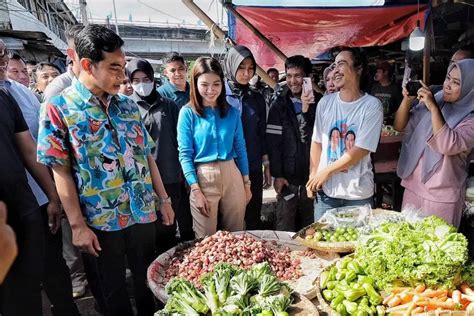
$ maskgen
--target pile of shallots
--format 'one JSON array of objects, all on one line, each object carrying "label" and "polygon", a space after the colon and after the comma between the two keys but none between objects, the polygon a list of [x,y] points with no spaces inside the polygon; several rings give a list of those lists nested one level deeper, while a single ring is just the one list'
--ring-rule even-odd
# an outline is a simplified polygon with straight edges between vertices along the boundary
[{"label": "pile of shallots", "polygon": [[300,259],[291,259],[290,249],[287,247],[282,248],[277,246],[276,242],[269,242],[258,240],[247,234],[235,235],[225,231],[218,231],[217,233],[208,237],[197,243],[192,247],[174,254],[176,255],[170,262],[169,268],[166,272],[165,281],[175,276],[184,278],[199,286],[200,276],[212,270],[217,263],[224,262],[239,266],[245,269],[250,269],[252,265],[265,261],[267,261],[278,278],[282,280],[293,280],[299,278],[302,274],[300,266]]}]

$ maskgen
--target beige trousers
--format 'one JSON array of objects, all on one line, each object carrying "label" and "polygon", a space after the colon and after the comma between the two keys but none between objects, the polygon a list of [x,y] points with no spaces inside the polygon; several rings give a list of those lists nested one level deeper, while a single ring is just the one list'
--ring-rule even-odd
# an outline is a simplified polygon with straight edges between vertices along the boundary
[{"label": "beige trousers", "polygon": [[190,202],[193,221],[193,228],[197,238],[199,238],[214,234],[217,230],[217,228],[229,231],[239,231],[244,229],[245,225],[244,221],[246,206],[246,196],[242,176],[233,159],[228,161],[217,161],[209,163],[205,163],[197,165],[197,171],[198,181],[202,192],[208,202],[210,209],[210,216],[206,217],[198,210],[191,194],[190,198]]}]

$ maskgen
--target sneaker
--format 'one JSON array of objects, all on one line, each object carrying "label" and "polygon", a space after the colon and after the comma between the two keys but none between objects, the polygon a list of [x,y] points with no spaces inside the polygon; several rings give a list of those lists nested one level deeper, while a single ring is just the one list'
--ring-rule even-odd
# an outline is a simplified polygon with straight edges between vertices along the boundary
[{"label": "sneaker", "polygon": [[73,289],[73,298],[79,298],[84,296],[86,292],[86,290],[85,286],[81,286],[83,287],[77,287]]}]

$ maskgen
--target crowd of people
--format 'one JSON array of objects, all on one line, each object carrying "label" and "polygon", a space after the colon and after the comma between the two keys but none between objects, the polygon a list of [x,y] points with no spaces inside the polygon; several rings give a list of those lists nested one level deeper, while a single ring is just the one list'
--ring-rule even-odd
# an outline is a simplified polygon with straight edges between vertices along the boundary
[{"label": "crowd of people", "polygon": [[[198,58],[189,72],[184,57],[172,51],[164,60],[165,83],[158,87],[154,69],[148,61],[140,58],[126,59],[121,38],[108,28],[96,25],[77,26],[67,30],[68,70],[64,73],[54,64],[39,62],[30,73],[21,56],[8,53],[5,43],[0,42],[1,125],[0,201],[0,243],[5,242],[0,258],[0,315],[42,315],[41,288],[51,301],[53,315],[80,315],[73,298],[82,296],[87,285],[96,299],[96,309],[105,315],[134,315],[126,283],[126,271],[131,271],[137,315],[152,315],[157,305],[146,283],[147,268],[157,255],[181,242],[210,235],[221,229],[231,231],[263,229],[261,214],[263,189],[273,186],[277,194],[274,226],[276,230],[295,231],[318,220],[330,208],[372,204],[375,187],[371,154],[377,151],[383,124],[393,124],[394,128],[405,133],[398,170],[405,192],[403,203],[413,205],[426,214],[435,214],[455,225],[459,225],[470,153],[474,146],[474,53],[467,48],[456,52],[441,90],[436,93],[423,83],[414,97],[403,87],[402,93],[393,82],[391,64],[378,63],[372,91],[366,91],[368,70],[365,55],[357,48],[341,48],[331,65],[323,71],[324,95],[304,85],[305,78],[313,76],[310,59],[299,55],[289,57],[285,63],[286,86],[256,88],[250,84],[256,73],[257,66],[252,52],[244,46],[231,46],[222,61],[209,57]],[[279,71],[271,67],[267,72],[276,82],[279,78]]]}]

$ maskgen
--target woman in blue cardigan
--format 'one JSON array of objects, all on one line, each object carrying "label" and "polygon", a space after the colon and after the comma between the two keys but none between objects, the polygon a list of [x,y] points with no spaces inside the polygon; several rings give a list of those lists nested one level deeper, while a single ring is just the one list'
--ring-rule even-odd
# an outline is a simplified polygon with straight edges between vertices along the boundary
[{"label": "woman in blue cardigan", "polygon": [[186,179],[191,188],[190,201],[193,220],[193,228],[198,238],[213,234],[218,228],[230,231],[239,231],[245,228],[244,220],[246,205],[251,198],[248,160],[239,111],[227,104],[224,86],[224,77],[222,69],[216,58],[202,57],[197,59],[192,70],[190,101],[186,106],[181,109],[178,120],[178,139],[179,159]]}]

